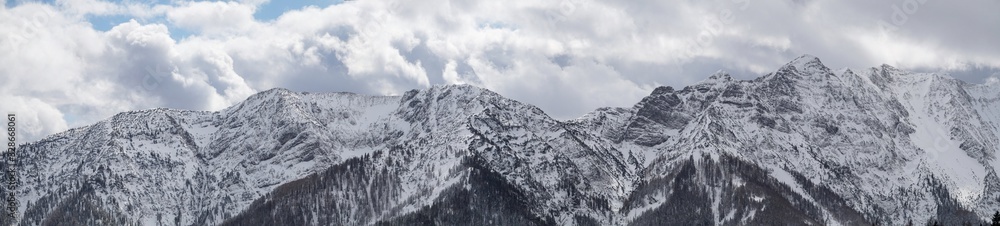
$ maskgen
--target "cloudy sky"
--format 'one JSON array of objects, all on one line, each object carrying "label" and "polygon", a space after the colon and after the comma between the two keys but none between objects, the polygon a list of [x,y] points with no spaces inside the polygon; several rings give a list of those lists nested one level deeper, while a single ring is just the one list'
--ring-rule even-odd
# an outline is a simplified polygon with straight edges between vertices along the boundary
[{"label": "cloudy sky", "polygon": [[91,124],[123,111],[161,107],[216,111],[240,101],[253,93],[276,87],[315,92],[344,91],[380,95],[393,95],[438,84],[473,84],[537,106],[556,118],[572,119],[601,106],[630,106],[659,85],[682,86],[692,84],[721,69],[738,78],[749,79],[762,75],[803,54],[815,55],[831,68],[867,68],[885,63],[913,71],[947,72],[960,79],[977,84],[992,76],[1000,76],[1000,0],[880,0],[876,1],[792,0],[755,1],[741,0],[598,1],[584,0],[525,1],[383,0],[327,1],[127,1],[77,0],[34,1],[0,0],[0,110],[17,113],[21,141],[31,141],[66,129]]}]

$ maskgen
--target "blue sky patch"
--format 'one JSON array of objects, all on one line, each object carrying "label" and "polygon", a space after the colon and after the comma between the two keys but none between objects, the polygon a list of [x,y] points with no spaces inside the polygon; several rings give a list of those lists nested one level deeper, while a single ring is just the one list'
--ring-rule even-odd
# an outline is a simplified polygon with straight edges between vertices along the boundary
[{"label": "blue sky patch", "polygon": [[[257,21],[273,21],[288,11],[302,9],[309,6],[324,7],[339,4],[345,2],[342,0],[303,0],[301,1],[270,1],[259,6],[253,16]],[[88,15],[86,18],[88,22],[92,24],[93,28],[100,31],[108,31],[119,24],[127,22],[134,18],[129,15]],[[135,18],[139,22],[144,24],[155,23],[160,23],[167,26],[173,39],[178,41],[190,36],[196,32],[174,26],[161,17],[147,19]],[[43,3],[52,5],[56,5],[55,0],[10,0],[5,2],[6,8],[11,8],[29,2]],[[158,4],[166,5],[171,3],[171,1],[165,0],[151,1],[147,0],[137,2],[151,5]],[[124,1],[109,1],[115,3],[119,3]]]},{"label": "blue sky patch", "polygon": [[343,2],[342,0],[302,0],[300,1],[271,1],[260,6],[254,14],[255,19],[259,21],[270,21],[275,19],[284,13],[290,10],[296,10],[304,8],[308,6],[315,6],[325,8],[326,6],[339,4]]}]

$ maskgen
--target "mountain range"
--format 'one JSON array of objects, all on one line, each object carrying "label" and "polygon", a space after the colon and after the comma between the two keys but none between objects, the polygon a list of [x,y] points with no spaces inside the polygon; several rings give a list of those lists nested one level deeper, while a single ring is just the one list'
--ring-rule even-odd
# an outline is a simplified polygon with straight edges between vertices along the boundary
[{"label": "mountain range", "polygon": [[981,224],[1000,209],[1000,83],[969,84],[942,73],[909,73],[887,65],[858,70],[828,68],[817,58],[806,54],[767,74],[751,80],[737,80],[722,71],[685,88],[659,87],[630,108],[601,108],[573,120],[556,120],[538,108],[470,85],[441,85],[396,96],[373,96],[348,93],[306,93],[277,88],[259,93],[220,112],[161,109],[123,112],[98,123],[65,131],[19,147],[16,166],[19,182],[14,191],[0,185],[0,193],[18,196],[17,218],[0,218],[0,223],[19,225],[897,225],[939,222],[945,225]]}]

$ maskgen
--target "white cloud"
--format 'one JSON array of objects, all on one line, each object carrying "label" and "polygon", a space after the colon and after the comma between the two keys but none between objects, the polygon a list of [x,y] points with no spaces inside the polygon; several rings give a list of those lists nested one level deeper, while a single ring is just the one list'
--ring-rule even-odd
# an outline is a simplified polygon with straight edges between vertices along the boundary
[{"label": "white cloud", "polygon": [[205,46],[197,47],[180,45],[170,38],[167,27],[159,24],[141,24],[135,21],[126,22],[106,32],[95,31],[88,23],[78,20],[75,16],[59,12],[57,8],[45,5],[30,4],[0,11],[0,17],[11,19],[0,23],[0,30],[9,31],[0,46],[2,65],[0,69],[0,95],[4,96],[2,109],[14,112],[21,116],[22,140],[34,140],[51,133],[92,123],[122,111],[164,106],[187,109],[219,109],[241,100],[254,92],[235,72],[231,58],[219,49]]},{"label": "white cloud", "polygon": [[189,29],[201,32],[203,34],[212,34],[236,32],[243,31],[252,27],[254,23],[253,15],[256,6],[252,5],[242,4],[237,2],[205,1],[200,1],[196,2],[184,2],[179,6],[169,10],[166,14],[167,19],[174,25],[180,28]]},{"label": "white cloud", "polygon": [[[878,21],[893,21],[894,7],[906,1],[876,1],[854,2],[825,0],[805,1],[613,1],[565,0],[543,1],[407,1],[385,0],[348,1],[338,5],[290,10],[274,20],[254,20],[258,8],[281,4],[267,1],[181,1],[153,5],[140,2],[113,3],[99,0],[60,0],[53,4],[19,3],[15,8],[0,8],[0,93],[9,104],[1,106],[38,119],[29,135],[34,138],[71,127],[89,124],[122,111],[157,107],[214,110],[228,106],[257,91],[277,87],[303,91],[343,91],[384,95],[444,83],[466,83],[486,87],[506,96],[539,106],[557,118],[573,118],[600,106],[630,106],[658,85],[689,85],[722,68],[739,78],[750,78],[772,70],[801,54],[815,54],[832,67],[867,67],[889,62],[904,68],[955,70],[1000,68],[1000,31],[1000,14],[991,13],[1000,3],[995,1],[949,3],[929,1],[907,15],[905,23],[893,24],[894,30],[885,33]],[[87,17],[121,15],[136,17],[105,32],[93,30]],[[172,28],[194,32],[181,40],[171,39]],[[969,77],[985,81],[987,74]]]},{"label": "white cloud", "polygon": [[60,119],[64,116],[60,110],[49,104],[36,98],[17,96],[10,96],[10,98],[4,98],[4,102],[0,102],[0,108],[9,110],[3,114],[6,116],[11,113],[15,114],[16,130],[18,143],[29,142],[37,139],[39,135],[50,134],[61,132],[69,128],[63,120],[51,120],[54,119]]}]

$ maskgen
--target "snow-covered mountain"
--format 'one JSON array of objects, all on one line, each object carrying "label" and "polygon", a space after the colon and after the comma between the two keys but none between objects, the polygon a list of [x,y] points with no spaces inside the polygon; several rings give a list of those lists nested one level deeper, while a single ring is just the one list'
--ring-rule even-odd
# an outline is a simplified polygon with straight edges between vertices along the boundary
[{"label": "snow-covered mountain", "polygon": [[814,57],[805,55],[755,80],[736,80],[721,72],[684,89],[660,87],[631,108],[601,108],[575,120],[557,121],[537,108],[477,87],[462,85],[439,86],[387,97],[340,93],[299,93],[277,88],[251,96],[244,102],[217,112],[158,109],[122,113],[93,125],[70,130],[19,147],[19,186],[13,191],[18,201],[18,218],[0,221],[22,225],[649,225],[897,225],[938,221],[951,225],[981,222],[1000,208],[1000,147],[1000,83],[968,84],[945,75],[910,73],[885,65],[858,71],[829,69]]}]

